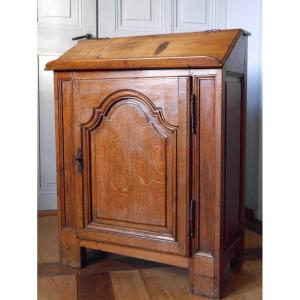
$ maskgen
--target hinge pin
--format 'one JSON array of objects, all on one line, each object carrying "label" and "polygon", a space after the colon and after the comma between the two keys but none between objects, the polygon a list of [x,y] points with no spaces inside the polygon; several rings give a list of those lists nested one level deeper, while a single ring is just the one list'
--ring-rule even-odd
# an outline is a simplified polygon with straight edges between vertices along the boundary
[{"label": "hinge pin", "polygon": [[189,213],[189,224],[190,238],[194,238],[195,234],[195,214],[196,202],[195,200],[191,200],[190,202]]},{"label": "hinge pin", "polygon": [[196,132],[196,114],[195,116],[196,112],[196,98],[195,94],[192,94],[191,97],[190,105],[191,119],[191,125],[192,133],[195,134]]}]

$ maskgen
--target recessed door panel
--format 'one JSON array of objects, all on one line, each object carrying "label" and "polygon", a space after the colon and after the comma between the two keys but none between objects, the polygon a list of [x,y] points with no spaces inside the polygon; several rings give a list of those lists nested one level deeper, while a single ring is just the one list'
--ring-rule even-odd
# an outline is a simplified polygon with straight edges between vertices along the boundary
[{"label": "recessed door panel", "polygon": [[[134,88],[135,79],[127,78],[127,89],[120,88],[124,85],[124,79],[116,80],[110,93],[102,94],[107,88],[107,81],[99,79],[88,83],[79,80],[74,82],[75,100],[75,136],[81,136],[76,141],[77,151],[82,151],[83,171],[77,170],[77,199],[83,209],[79,212],[79,232],[81,237],[123,244],[131,244],[148,249],[155,250],[159,243],[164,244],[165,251],[186,255],[186,210],[188,191],[187,187],[187,157],[184,153],[188,139],[186,118],[187,114],[187,109],[188,82],[187,78],[160,78],[168,85],[172,85],[177,91],[175,100],[171,95],[162,95],[163,108],[157,107],[151,97],[151,93],[144,93]],[[176,117],[170,120],[166,119],[164,111],[170,110],[169,105],[176,106],[178,110]],[[144,78],[144,84],[150,88],[152,84],[158,84],[155,80]],[[179,94],[179,82],[185,89]],[[93,94],[89,99],[87,86]],[[170,122],[174,119],[178,120],[177,124]],[[180,157],[186,160],[179,162]],[[155,91],[153,97],[158,98]]]},{"label": "recessed door panel", "polygon": [[[105,220],[111,220],[129,222],[133,224],[143,224],[163,227],[167,224],[165,199],[167,194],[167,168],[166,170],[168,135],[172,143],[173,135],[164,130],[159,131],[160,124],[154,125],[151,121],[151,116],[147,115],[146,109],[137,99],[126,98],[114,105],[106,117],[102,119],[102,124],[91,132],[91,145],[92,199],[96,208],[94,217]],[[171,148],[170,157],[174,150]]]}]

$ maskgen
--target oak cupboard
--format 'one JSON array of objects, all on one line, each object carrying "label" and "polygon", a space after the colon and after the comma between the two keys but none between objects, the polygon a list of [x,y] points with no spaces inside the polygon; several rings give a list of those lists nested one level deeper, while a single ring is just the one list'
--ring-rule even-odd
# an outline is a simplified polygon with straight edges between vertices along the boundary
[{"label": "oak cupboard", "polygon": [[189,269],[191,292],[217,299],[222,296],[225,272],[229,264],[234,269],[240,269],[243,261],[244,223],[244,199],[247,42],[248,33],[240,29],[118,38],[90,39],[82,41],[59,58],[48,63],[46,69],[55,71],[56,145],[60,250],[62,264],[83,268],[86,248],[91,248],[156,261]]}]

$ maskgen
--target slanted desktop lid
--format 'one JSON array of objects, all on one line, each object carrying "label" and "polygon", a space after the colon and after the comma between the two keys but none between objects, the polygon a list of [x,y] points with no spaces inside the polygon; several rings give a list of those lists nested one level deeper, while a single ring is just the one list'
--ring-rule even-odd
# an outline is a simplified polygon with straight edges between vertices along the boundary
[{"label": "slanted desktop lid", "polygon": [[199,32],[138,36],[117,38],[95,39],[89,39],[81,41],[76,45],[56,60],[47,63],[46,70],[111,70],[146,69],[181,68],[221,68],[241,35],[248,35],[248,33],[240,29],[232,29],[230,30],[223,30]]}]

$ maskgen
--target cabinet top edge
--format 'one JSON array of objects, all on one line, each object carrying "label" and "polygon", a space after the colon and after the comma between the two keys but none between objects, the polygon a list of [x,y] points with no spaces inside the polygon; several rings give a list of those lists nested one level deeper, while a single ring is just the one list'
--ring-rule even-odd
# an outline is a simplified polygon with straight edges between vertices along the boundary
[{"label": "cabinet top edge", "polygon": [[200,32],[178,33],[117,38],[97,39],[88,39],[79,42],[72,48],[57,59],[47,63],[45,70],[65,71],[86,70],[127,70],[160,69],[185,69],[222,68],[228,56],[231,52],[240,36],[249,35],[243,29],[230,29],[228,30],[215,30]]}]

